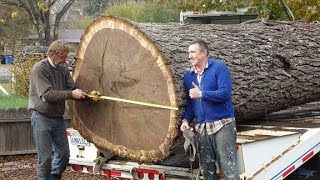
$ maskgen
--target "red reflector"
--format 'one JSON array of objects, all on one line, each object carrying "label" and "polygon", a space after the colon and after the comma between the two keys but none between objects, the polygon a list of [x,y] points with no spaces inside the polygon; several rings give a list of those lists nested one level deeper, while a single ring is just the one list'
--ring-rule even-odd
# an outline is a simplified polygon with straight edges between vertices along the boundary
[{"label": "red reflector", "polygon": [[90,173],[93,173],[93,167],[91,166],[89,167],[87,167],[87,171]]},{"label": "red reflector", "polygon": [[155,179],[154,178],[154,174],[150,173],[149,175],[148,173],[148,178],[151,180]]},{"label": "red reflector", "polygon": [[302,162],[306,162],[307,161],[314,155],[314,151],[311,152],[304,157],[302,158]]},{"label": "red reflector", "polygon": [[109,170],[103,170],[102,173],[102,175],[105,175],[109,177],[109,174],[110,176]]},{"label": "red reflector", "polygon": [[292,172],[295,170],[295,166],[291,166],[290,168],[285,171],[282,175],[282,177],[286,177],[287,176]]},{"label": "red reflector", "polygon": [[103,174],[101,175],[105,175],[109,177],[113,176],[114,177],[121,177],[121,172],[117,171],[103,170]]},{"label": "red reflector", "polygon": [[117,171],[110,171],[110,175],[112,176],[121,177],[121,172]]},{"label": "red reflector", "polygon": [[79,165],[72,165],[71,167],[73,171],[82,171],[83,169],[83,167]]},{"label": "red reflector", "polygon": [[160,174],[159,171],[151,169],[139,168],[134,169],[136,170],[136,172],[148,173],[149,175],[149,173],[156,174]]},{"label": "red reflector", "polygon": [[144,177],[144,173],[140,172],[138,172],[138,177],[139,179],[143,179]]},{"label": "red reflector", "polygon": [[159,180],[165,180],[164,175],[162,174],[159,175]]}]

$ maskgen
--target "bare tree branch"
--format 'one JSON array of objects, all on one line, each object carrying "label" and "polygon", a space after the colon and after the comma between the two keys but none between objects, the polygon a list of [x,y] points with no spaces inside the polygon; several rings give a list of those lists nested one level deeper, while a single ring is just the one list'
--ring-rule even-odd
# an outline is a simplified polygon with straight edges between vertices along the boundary
[{"label": "bare tree branch", "polygon": [[[37,1],[35,0],[0,0],[1,3],[8,5],[17,7],[20,11],[25,12],[28,14],[30,19],[35,26],[37,30],[39,42],[43,44],[49,45],[52,40],[56,40],[58,36],[56,32],[57,32],[59,28],[60,22],[63,16],[74,2],[76,1],[74,0],[69,0],[63,7],[60,12],[57,13],[54,21],[53,24],[49,22],[51,17],[50,11],[54,4],[58,2],[57,0],[47,0],[47,7],[43,10],[42,7],[38,7]],[[44,33],[44,39],[43,36],[43,31]],[[52,36],[53,34],[53,39],[51,38]]]},{"label": "bare tree branch", "polygon": [[295,18],[291,10],[284,0],[280,0],[281,3],[283,7],[284,8],[287,15],[290,21],[295,21]]},{"label": "bare tree branch", "polygon": [[53,39],[56,40],[58,38],[58,34],[56,33],[59,28],[60,23],[61,19],[63,16],[71,6],[74,2],[76,0],[69,0],[64,6],[60,12],[58,13],[57,14],[55,20],[54,33]]},{"label": "bare tree branch", "polygon": [[49,9],[55,4],[57,0],[52,0],[54,1],[50,1],[48,4]]}]

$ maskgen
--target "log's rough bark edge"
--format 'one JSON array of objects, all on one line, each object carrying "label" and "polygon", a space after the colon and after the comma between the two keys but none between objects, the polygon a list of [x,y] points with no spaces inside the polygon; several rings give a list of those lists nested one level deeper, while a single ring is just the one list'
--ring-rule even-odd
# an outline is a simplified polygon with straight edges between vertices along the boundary
[{"label": "log's rough bark edge", "polygon": [[[320,100],[320,82],[318,70],[320,66],[320,54],[318,53],[320,48],[320,37],[319,24],[311,24],[299,22],[290,23],[280,22],[262,22],[257,24],[246,24],[224,25],[215,24],[197,25],[192,24],[183,26],[179,26],[172,24],[136,23],[137,26],[157,44],[160,50],[167,57],[167,65],[173,70],[175,82],[181,81],[184,71],[188,68],[188,64],[180,61],[187,61],[187,55],[183,55],[187,50],[189,43],[195,38],[201,38],[208,42],[211,56],[215,58],[223,61],[228,65],[233,77],[233,101],[235,105],[237,121],[246,121],[262,117],[274,112],[293,106]],[[183,88],[177,86],[177,90]],[[162,37],[166,34],[166,38]],[[176,66],[178,63],[180,67]]]},{"label": "log's rough bark edge", "polygon": [[[171,106],[175,107],[177,106],[176,93],[175,87],[173,83],[172,74],[169,68],[165,64],[165,58],[156,46],[152,39],[147,36],[136,26],[130,22],[116,17],[109,16],[105,16],[97,19],[87,28],[84,34],[81,38],[81,43],[77,55],[77,63],[76,61],[73,77],[76,80],[79,75],[80,70],[83,63],[84,53],[86,48],[94,34],[100,30],[106,27],[114,29],[120,29],[124,31],[128,31],[127,33],[135,37],[145,48],[149,49],[167,81],[168,91]],[[119,156],[142,162],[155,162],[163,159],[170,154],[170,149],[177,135],[177,130],[178,120],[176,111],[171,110],[170,115],[170,120],[167,135],[164,141],[160,145],[157,149],[149,150],[145,150],[135,151],[120,145],[115,145],[97,135],[89,129],[85,125],[78,116],[76,111],[75,104],[78,102],[69,102],[70,110],[72,117],[72,121],[73,127],[79,131],[86,139],[93,143],[99,148],[101,148]]]},{"label": "log's rough bark edge", "polygon": [[[176,103],[178,107],[182,107],[184,103],[184,98],[182,86],[182,78],[183,74],[189,67],[186,53],[189,43],[195,38],[201,38],[209,42],[209,48],[215,58],[225,61],[234,76],[234,92],[233,97],[237,115],[236,120],[240,121],[254,118],[292,106],[304,104],[308,102],[320,100],[320,76],[318,72],[320,65],[320,57],[319,53],[320,45],[320,36],[319,25],[315,24],[297,23],[286,24],[284,23],[269,23],[230,25],[191,25],[181,26],[174,24],[136,23],[119,18],[113,17],[103,17],[93,22],[93,25],[100,20],[105,20],[116,21],[132,27],[144,36],[150,43],[154,43],[155,47],[166,65],[172,74],[175,91]],[[173,144],[171,140],[169,144],[165,144],[157,150],[150,152],[146,155],[145,151],[133,152],[133,153],[124,147],[119,147],[116,151],[113,146],[108,150],[120,156],[134,160],[145,161],[158,161],[165,158],[174,150],[168,150]],[[81,128],[79,132],[92,141],[94,137],[94,144],[99,144],[103,147],[104,141],[85,128],[85,125],[78,121],[75,114],[73,122]],[[169,131],[173,133],[172,141],[179,131],[177,127],[179,114],[181,114],[181,110],[171,117],[177,119],[170,121]],[[82,37],[81,42],[86,40]],[[80,67],[77,63],[76,69]]]}]

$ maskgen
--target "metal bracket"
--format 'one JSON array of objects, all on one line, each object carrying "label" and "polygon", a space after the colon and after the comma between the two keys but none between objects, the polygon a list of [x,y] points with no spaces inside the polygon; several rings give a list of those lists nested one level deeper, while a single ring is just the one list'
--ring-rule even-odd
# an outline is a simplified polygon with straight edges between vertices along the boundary
[{"label": "metal bracket", "polygon": [[106,162],[114,156],[114,155],[109,152],[101,150],[98,150],[98,155],[96,159],[94,161],[93,174],[100,174],[101,168],[105,162]]}]

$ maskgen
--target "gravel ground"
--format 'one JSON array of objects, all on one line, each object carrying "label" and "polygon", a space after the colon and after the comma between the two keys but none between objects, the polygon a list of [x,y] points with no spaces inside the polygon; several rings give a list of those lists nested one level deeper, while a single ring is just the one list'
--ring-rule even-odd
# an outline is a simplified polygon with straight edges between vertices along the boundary
[{"label": "gravel ground", "polygon": [[[16,155],[12,156],[0,156],[0,180],[21,180],[22,178],[25,180],[36,180],[36,155]],[[107,178],[105,176],[97,175],[92,175],[84,173],[71,171],[69,166],[63,175],[62,180],[102,180]]]}]

